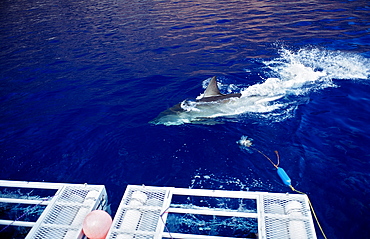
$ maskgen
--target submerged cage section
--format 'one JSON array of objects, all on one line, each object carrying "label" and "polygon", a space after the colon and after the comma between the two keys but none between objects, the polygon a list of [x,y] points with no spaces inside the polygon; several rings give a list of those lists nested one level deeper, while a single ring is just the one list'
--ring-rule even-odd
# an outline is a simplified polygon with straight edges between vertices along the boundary
[{"label": "submerged cage section", "polygon": [[3,195],[0,199],[0,203],[23,204],[36,205],[34,206],[46,205],[36,222],[31,222],[16,220],[0,220],[0,224],[7,226],[11,225],[27,227],[32,227],[25,239],[44,239],[48,238],[52,239],[67,238],[74,239],[83,237],[82,228],[83,221],[87,214],[93,210],[98,209],[104,209],[107,205],[107,194],[104,186],[100,185],[74,184],[44,183],[29,182],[9,181],[0,180],[0,186],[7,189],[12,188],[18,190],[28,189],[41,191],[44,190],[53,190],[54,193],[46,197],[40,198],[25,199],[14,197],[7,197]]},{"label": "submerged cage section", "polygon": [[128,185],[109,232],[106,238],[123,239],[151,239],[174,238],[212,239],[251,238],[274,239],[278,238],[297,239],[317,239],[309,205],[307,195],[256,192],[227,191],[198,189],[184,189],[164,187],[153,187]]}]

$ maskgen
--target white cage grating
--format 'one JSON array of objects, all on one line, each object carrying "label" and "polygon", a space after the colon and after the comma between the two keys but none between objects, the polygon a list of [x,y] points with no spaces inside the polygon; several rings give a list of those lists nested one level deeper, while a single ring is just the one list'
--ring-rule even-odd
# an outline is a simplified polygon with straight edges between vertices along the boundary
[{"label": "white cage grating", "polygon": [[153,238],[156,233],[160,232],[158,225],[163,225],[159,223],[161,212],[165,210],[168,205],[165,205],[165,199],[168,195],[168,190],[165,188],[143,187],[138,187],[128,186],[127,190],[126,190],[113,222],[110,232],[108,234],[107,238],[117,238],[121,239],[136,238],[148,239]]},{"label": "white cage grating", "polygon": [[29,233],[26,239],[41,239],[48,238],[53,239],[72,238],[70,239],[82,238],[82,223],[87,214],[93,210],[103,208],[107,202],[107,195],[104,186],[99,186],[81,185],[77,186],[73,185],[67,185],[58,190],[52,201],[45,210]]},{"label": "white cage grating", "polygon": [[283,238],[292,239],[301,239],[316,238],[316,236],[312,235],[310,228],[310,226],[309,221],[305,220],[297,220],[277,218],[266,217],[265,219],[266,231],[266,238],[269,239]]},{"label": "white cage grating", "polygon": [[45,227],[40,228],[34,236],[33,238],[52,239],[58,238],[71,239],[75,239],[79,237],[80,231],[76,229],[61,228],[49,227],[43,226]]},{"label": "white cage grating", "polygon": [[296,239],[301,239],[316,238],[307,196],[294,194],[274,194],[270,193],[263,196],[263,220],[265,224],[266,238],[269,239],[281,238]]},{"label": "white cage grating", "polygon": [[[176,215],[189,215],[214,224],[218,223],[218,218],[223,217],[230,221],[235,222],[236,218],[243,219],[236,231],[228,223],[222,224],[230,228],[232,232],[238,232],[239,228],[249,234],[249,238],[255,238],[258,232],[258,239],[317,239],[313,223],[307,195],[258,192],[232,191],[197,189],[190,189],[137,186],[128,185],[110,229],[106,238],[125,239],[156,239],[171,238],[194,239],[229,239],[236,238],[237,234],[205,234],[199,230],[192,230],[188,231],[178,227],[170,226],[177,224]],[[3,202],[47,205],[37,221],[32,223],[26,222],[15,222],[19,225],[24,225],[33,227],[25,239],[70,239],[83,238],[82,229],[82,222],[89,212],[96,209],[105,209],[107,202],[107,196],[104,186],[24,182],[15,182],[0,180],[1,187],[52,189],[58,191],[46,200],[11,199],[6,198],[0,199]],[[195,226],[192,220],[187,226]],[[0,223],[9,222],[0,219]]]},{"label": "white cage grating", "polygon": [[[253,218],[257,221],[258,227],[258,238],[263,239],[276,239],[280,238],[293,239],[316,239],[316,235],[309,207],[308,199],[307,195],[257,192],[236,192],[216,190],[164,188],[128,185],[109,232],[106,238],[123,239],[151,239],[174,238],[194,238],[199,239],[214,238],[235,238],[233,237],[213,236],[171,232],[171,234],[164,230],[167,217],[167,212],[171,213],[208,215],[228,217],[232,218],[236,217]],[[179,208],[171,204],[172,195],[191,196],[198,196],[205,197],[251,199],[256,201],[256,208],[255,212],[244,212],[229,210],[224,210],[209,208],[191,207]]]}]

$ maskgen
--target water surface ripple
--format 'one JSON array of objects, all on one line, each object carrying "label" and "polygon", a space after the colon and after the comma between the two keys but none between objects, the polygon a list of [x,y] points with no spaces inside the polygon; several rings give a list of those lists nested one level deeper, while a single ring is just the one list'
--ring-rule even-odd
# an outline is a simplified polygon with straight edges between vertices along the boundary
[{"label": "water surface ripple", "polygon": [[[281,182],[264,158],[240,149],[236,143],[243,134],[253,138],[256,146],[273,158],[273,150],[279,150],[282,160],[281,165],[291,177],[296,188],[309,194],[324,228],[330,238],[370,238],[368,213],[370,209],[369,170],[369,115],[370,3],[366,0],[279,1],[275,0],[250,1],[188,0],[134,0],[130,1],[100,0],[57,1],[53,0],[3,0],[0,6],[0,179],[17,180],[106,184],[114,213],[127,184],[170,186],[219,189],[285,192],[289,190]],[[241,92],[247,97],[257,94],[263,99],[257,104],[240,104],[233,108],[223,108],[227,114],[214,120],[215,125],[185,124],[169,126],[148,124],[161,112],[185,99],[193,99],[203,92],[208,79],[214,75],[218,76],[222,93]],[[2,238],[17,238],[16,232],[6,231]],[[277,100],[262,98],[282,96]]]}]

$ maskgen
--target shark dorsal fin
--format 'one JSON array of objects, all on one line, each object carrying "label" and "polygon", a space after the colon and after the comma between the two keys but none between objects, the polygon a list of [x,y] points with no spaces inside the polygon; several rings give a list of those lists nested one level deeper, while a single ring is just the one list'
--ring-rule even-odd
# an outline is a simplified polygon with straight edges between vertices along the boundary
[{"label": "shark dorsal fin", "polygon": [[204,93],[203,97],[210,97],[219,96],[223,96],[223,94],[221,94],[217,85],[217,79],[215,75],[210,81]]}]

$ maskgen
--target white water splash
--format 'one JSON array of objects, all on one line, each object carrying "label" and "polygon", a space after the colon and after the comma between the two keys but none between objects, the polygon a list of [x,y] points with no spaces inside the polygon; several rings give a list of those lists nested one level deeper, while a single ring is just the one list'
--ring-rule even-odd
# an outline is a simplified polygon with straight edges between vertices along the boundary
[{"label": "white water splash", "polygon": [[[295,109],[301,104],[305,96],[312,92],[321,90],[330,87],[336,87],[335,80],[367,80],[370,76],[370,60],[358,54],[348,53],[337,51],[320,50],[316,48],[312,49],[302,49],[296,52],[283,48],[279,51],[280,57],[271,60],[267,60],[263,62],[266,67],[266,74],[271,76],[260,83],[245,87],[219,83],[220,90],[225,93],[238,92],[242,93],[241,98],[234,98],[224,102],[213,102],[209,103],[184,101],[180,105],[184,111],[171,114],[165,114],[156,118],[155,124],[174,125],[178,125],[186,123],[209,123],[209,120],[205,121],[205,119],[212,119],[218,117],[227,117],[245,115],[267,118],[272,121],[281,121],[294,116]],[[209,79],[203,80],[203,88],[206,88]]]},{"label": "white water splash", "polygon": [[[275,76],[267,79],[262,83],[250,86],[242,90],[242,100],[251,96],[265,97],[264,104],[257,104],[253,107],[246,109],[246,112],[257,113],[263,112],[268,114],[261,115],[276,121],[280,121],[293,116],[295,110],[301,102],[302,97],[311,92],[318,91],[330,87],[337,87],[333,80],[367,80],[370,76],[370,60],[356,54],[346,53],[338,51],[331,51],[315,49],[302,49],[296,52],[282,48],[280,51],[280,57],[275,59],[263,62],[270,71],[269,74]],[[279,97],[280,101],[272,97]]]},{"label": "white water splash", "polygon": [[[271,191],[275,190],[274,189],[274,184],[267,180],[263,180],[259,178],[251,177],[246,177],[241,179],[234,177],[215,175],[211,173],[206,173],[204,169],[200,168],[196,170],[195,174],[191,180],[189,188],[215,188],[223,190],[230,190],[249,191],[250,189],[261,188],[266,188]],[[247,169],[252,172],[252,169]]]}]

